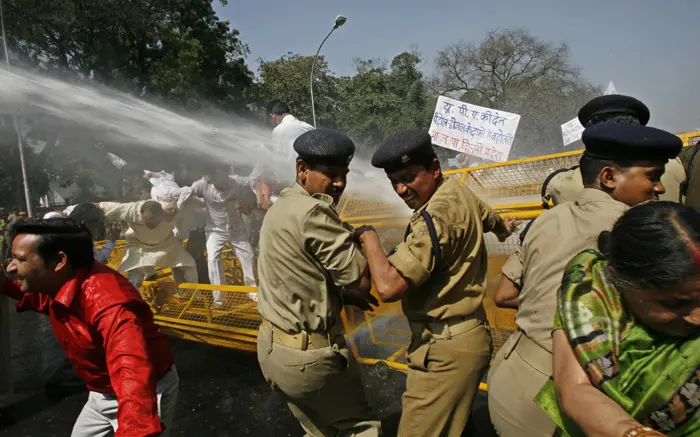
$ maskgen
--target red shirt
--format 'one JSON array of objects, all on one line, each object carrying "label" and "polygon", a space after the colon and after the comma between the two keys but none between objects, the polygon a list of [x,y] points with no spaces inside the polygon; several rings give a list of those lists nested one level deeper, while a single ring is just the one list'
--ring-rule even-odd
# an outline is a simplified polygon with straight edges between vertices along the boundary
[{"label": "red shirt", "polygon": [[114,437],[158,436],[163,430],[158,414],[156,390],[157,380],[169,370],[174,361],[174,356],[166,338],[155,325],[150,307],[144,302],[139,293],[122,275],[104,265],[95,263],[91,268],[78,270],[74,278],[64,284],[54,298],[45,294],[33,293],[23,293],[13,281],[5,280],[0,292],[18,299],[17,312],[33,310],[49,316],[56,336],[69,358],[76,372],[86,383],[89,390],[117,396],[118,402],[118,429]]}]

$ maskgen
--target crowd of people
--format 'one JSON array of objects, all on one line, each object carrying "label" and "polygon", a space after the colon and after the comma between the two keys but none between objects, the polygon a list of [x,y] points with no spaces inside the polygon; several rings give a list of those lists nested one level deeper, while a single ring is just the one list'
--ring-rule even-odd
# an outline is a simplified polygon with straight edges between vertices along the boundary
[{"label": "crowd of people", "polygon": [[[223,285],[222,249],[230,244],[241,265],[244,285],[259,286],[249,297],[257,302],[261,320],[256,351],[263,376],[282,396],[308,436],[382,436],[382,424],[365,396],[357,363],[349,349],[341,321],[342,307],[350,304],[365,310],[384,302],[400,301],[412,334],[406,357],[409,365],[398,433],[401,437],[462,436],[481,380],[487,375],[490,417],[500,436],[700,436],[700,287],[700,214],[692,203],[682,204],[695,154],[683,152],[681,140],[671,133],[646,126],[650,110],[635,98],[615,95],[595,98],[579,111],[585,149],[577,168],[556,173],[543,187],[544,201],[555,205],[520,231],[521,245],[505,265],[495,299],[499,306],[517,309],[516,330],[489,365],[493,347],[483,303],[487,286],[486,232],[505,242],[522,224],[509,216],[501,217],[465,184],[444,175],[427,131],[400,131],[387,138],[373,155],[371,165],[384,171],[396,193],[413,211],[403,242],[386,254],[379,234],[369,225],[355,229],[341,220],[336,207],[345,189],[356,145],[345,133],[312,127],[293,117],[284,102],[274,102],[267,108],[276,127],[273,133],[275,153],[287,157],[295,178],[280,192],[258,172],[242,177],[221,166],[189,186],[180,187],[169,172],[144,172],[152,187],[149,198],[127,203],[82,204],[39,220],[15,216],[5,239],[8,260],[0,276],[0,293],[18,300],[17,311],[34,310],[47,315],[76,375],[89,387],[89,398],[74,427],[72,436],[166,436],[172,427],[179,380],[172,351],[137,289],[159,267],[171,267],[175,282],[202,282],[195,257],[186,247],[202,229],[209,282]],[[122,233],[127,248],[118,273],[103,265],[114,244],[96,250],[92,240],[115,241]],[[213,291],[213,310],[227,305],[221,293]],[[379,301],[369,292],[374,283]]]}]

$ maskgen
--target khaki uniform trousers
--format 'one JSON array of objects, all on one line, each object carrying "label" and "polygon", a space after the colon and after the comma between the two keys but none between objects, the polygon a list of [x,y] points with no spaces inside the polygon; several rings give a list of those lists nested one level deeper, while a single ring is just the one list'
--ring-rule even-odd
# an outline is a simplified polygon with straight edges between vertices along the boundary
[{"label": "khaki uniform trousers", "polygon": [[552,355],[531,340],[520,331],[516,331],[499,351],[489,372],[488,379],[488,402],[491,421],[501,437],[551,437],[555,434],[557,427],[550,417],[539,408],[534,399],[540,390],[552,375]]},{"label": "khaki uniform trousers", "polygon": [[412,344],[407,358],[409,363],[405,392],[402,401],[402,413],[398,433],[398,437],[461,437],[467,424],[473,400],[488,366],[492,350],[491,340],[487,327],[478,319],[459,319],[456,324],[444,323],[410,323],[413,335]]},{"label": "khaki uniform trousers", "polygon": [[307,437],[377,437],[381,435],[381,422],[374,416],[365,394],[357,362],[346,347],[344,336],[340,333],[333,338],[329,333],[322,339],[319,333],[309,334],[308,350],[302,350],[307,345],[293,344],[302,334],[293,336],[275,328],[268,322],[264,320],[258,333],[257,349],[259,362],[263,375],[272,388],[284,394],[290,409],[305,431]]}]

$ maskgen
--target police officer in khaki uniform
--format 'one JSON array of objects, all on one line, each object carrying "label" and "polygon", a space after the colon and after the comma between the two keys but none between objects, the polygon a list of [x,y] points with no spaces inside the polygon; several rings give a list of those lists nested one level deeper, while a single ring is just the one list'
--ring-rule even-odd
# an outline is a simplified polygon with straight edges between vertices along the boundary
[{"label": "police officer in khaki uniform", "polygon": [[[578,114],[579,122],[586,127],[603,123],[630,123],[646,125],[650,117],[649,108],[642,102],[629,96],[619,95],[606,95],[594,98],[581,108]],[[541,192],[544,209],[549,209],[550,199],[555,206],[564,202],[575,201],[584,189],[580,168],[576,166],[569,169],[559,169],[550,174],[543,183]],[[522,286],[522,257],[521,250],[519,246],[509,257],[502,268],[502,276],[494,296],[494,301],[498,307],[518,309],[519,296]],[[685,177],[685,171],[680,160],[678,156],[667,163],[661,181],[667,191],[659,196],[660,200],[679,202],[680,185]]]},{"label": "police officer in khaki uniform", "polygon": [[412,340],[408,350],[409,367],[398,435],[402,437],[460,437],[467,423],[473,399],[490,360],[491,341],[482,304],[486,283],[487,256],[483,233],[493,232],[503,241],[512,233],[515,223],[503,220],[464,184],[453,178],[444,178],[428,133],[421,130],[410,130],[396,133],[385,140],[372,159],[372,166],[384,169],[397,194],[415,211],[410,221],[404,242],[385,255],[377,233],[369,227],[358,228],[357,232],[368,260],[371,274],[382,302],[401,301],[412,332]]},{"label": "police officer in khaki uniform", "polygon": [[366,303],[371,285],[366,260],[355,243],[353,229],[341,221],[335,207],[345,188],[348,167],[355,150],[353,142],[342,133],[320,129],[302,134],[294,143],[294,149],[299,155],[296,162],[297,184],[285,190],[267,212],[262,224],[258,265],[259,281],[259,311],[263,319],[258,335],[258,358],[262,372],[271,386],[286,396],[289,407],[310,437],[349,436],[375,437],[381,435],[381,424],[372,412],[365,395],[357,363],[346,346],[340,312],[349,299]]},{"label": "police officer in khaki uniform", "polygon": [[[522,245],[528,231],[534,220],[531,220],[519,234],[520,245],[509,256],[501,269],[502,275],[494,295],[494,302],[498,308],[517,309],[519,304],[519,295],[523,285],[522,277],[523,273],[522,254]],[[574,168],[558,170],[549,175],[545,180],[542,187],[542,197],[543,205],[548,210],[550,199],[555,206],[564,202],[576,200],[583,189],[580,171],[574,171],[578,166]]]},{"label": "police officer in khaki uniform", "polygon": [[[648,107],[642,102],[632,97],[621,95],[605,95],[594,98],[581,108],[577,116],[582,126],[587,127],[604,123],[630,123],[646,125],[651,117]],[[565,171],[557,170],[543,190],[543,203],[551,199],[555,204],[574,199],[583,189],[580,169],[578,167]],[[682,159],[688,155],[684,150],[676,157],[668,161],[661,181],[666,189],[665,193],[661,194],[659,200],[679,202],[680,194],[680,185],[685,179],[686,173]],[[698,199],[700,199],[700,189],[698,189]]]},{"label": "police officer in khaki uniform", "polygon": [[523,271],[523,283],[516,320],[518,329],[499,351],[489,372],[489,408],[491,419],[501,437],[552,437],[556,429],[555,423],[534,403],[535,396],[552,374],[552,341],[551,334],[556,306],[556,297],[565,267],[569,260],[581,250],[597,247],[597,238],[602,231],[611,229],[617,218],[630,206],[659,197],[665,190],[660,180],[667,160],[675,158],[682,146],[681,140],[671,133],[637,124],[612,124],[594,125],[585,130],[582,138],[586,148],[580,162],[580,168],[585,188],[576,201],[561,204],[537,218],[529,230],[522,247]]},{"label": "police officer in khaki uniform", "polygon": [[691,147],[687,147],[682,150],[677,159],[683,167],[683,174],[685,178],[682,182],[679,196],[684,204],[700,211],[700,152],[700,140],[696,144]]}]

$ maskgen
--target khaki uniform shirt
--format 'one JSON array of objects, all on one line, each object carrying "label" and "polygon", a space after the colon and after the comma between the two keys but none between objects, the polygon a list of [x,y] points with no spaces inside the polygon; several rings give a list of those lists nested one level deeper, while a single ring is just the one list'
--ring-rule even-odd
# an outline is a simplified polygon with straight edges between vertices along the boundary
[{"label": "khaki uniform shirt", "polygon": [[[692,165],[690,167],[690,176],[689,185],[686,193],[685,204],[699,211],[700,211],[700,152],[698,152],[693,159]],[[685,167],[687,167],[694,148],[699,146],[692,146],[683,148],[678,158],[683,168],[683,177],[685,180]]]},{"label": "khaki uniform shirt", "polygon": [[261,315],[275,326],[289,333],[324,331],[331,329],[339,320],[342,304],[339,288],[353,283],[360,279],[367,266],[367,261],[356,246],[352,228],[341,221],[330,196],[323,194],[309,195],[302,186],[297,184],[283,191],[278,200],[267,212],[264,218],[260,235],[258,270],[259,281],[258,308]]},{"label": "khaki uniform shirt", "polygon": [[126,222],[130,228],[124,233],[126,252],[120,267],[120,272],[124,273],[137,268],[146,267],[195,267],[195,262],[191,255],[183,248],[181,242],[175,238],[173,231],[175,227],[175,220],[165,220],[154,229],[149,229],[144,223],[140,210],[145,201],[129,203],[124,204],[109,202],[102,202],[98,205],[104,210],[107,221],[114,222]]},{"label": "khaki uniform shirt", "polygon": [[[397,246],[388,261],[412,284],[403,300],[403,310],[409,321],[421,322],[438,321],[474,315],[481,308],[486,285],[487,254],[483,234],[492,230],[500,219],[496,213],[464,184],[453,178],[447,178],[425,205],[414,213],[409,222],[410,232],[405,241]],[[432,252],[432,244],[426,223],[420,214],[423,209],[427,210],[434,222],[441,250],[441,265],[436,265]]]},{"label": "khaki uniform shirt", "polygon": [[521,289],[523,284],[522,278],[523,274],[523,266],[521,246],[518,246],[513,253],[509,256],[505,262],[502,267],[502,274],[512,282],[515,284],[518,289]]},{"label": "khaki uniform shirt", "polygon": [[568,202],[561,204],[538,217],[529,230],[522,247],[523,269],[523,286],[520,296],[519,308],[516,317],[516,325],[534,342],[551,353],[552,349],[552,332],[558,292],[566,265],[574,256],[583,250],[597,247],[598,236],[603,231],[611,229],[616,221],[628,208],[625,204],[617,201],[604,192],[596,189],[585,188],[576,202]]}]

